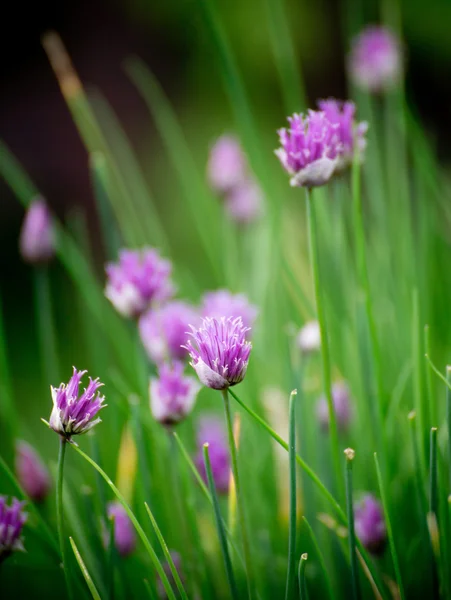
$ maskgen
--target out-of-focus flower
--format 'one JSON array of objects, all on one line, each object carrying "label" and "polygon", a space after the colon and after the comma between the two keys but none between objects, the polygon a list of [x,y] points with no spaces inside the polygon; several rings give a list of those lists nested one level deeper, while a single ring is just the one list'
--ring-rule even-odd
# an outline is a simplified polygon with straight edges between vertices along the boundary
[{"label": "out-of-focus flower", "polygon": [[297,337],[297,341],[298,345],[302,352],[307,353],[313,352],[319,350],[321,345],[321,336],[320,329],[318,321],[314,320],[306,323],[301,329]]},{"label": "out-of-focus flower", "polygon": [[32,201],[28,209],[22,226],[19,243],[20,251],[24,260],[31,263],[45,263],[54,257],[54,234],[51,215],[45,200],[40,196]]},{"label": "out-of-focus flower", "polygon": [[88,371],[77,371],[74,366],[72,376],[67,385],[62,383],[59,388],[51,388],[53,407],[49,422],[49,427],[69,441],[72,435],[82,434],[88,431],[102,420],[96,416],[99,411],[107,405],[103,404],[105,397],[100,395],[97,390],[103,385],[98,379],[93,380],[89,377],[89,383],[87,388],[80,394],[79,389],[82,377]]},{"label": "out-of-focus flower", "polygon": [[200,388],[199,383],[192,377],[184,376],[184,365],[180,362],[174,362],[172,365],[162,364],[159,369],[159,378],[151,378],[149,389],[152,414],[157,421],[167,426],[171,426],[177,423],[186,417],[192,409],[198,392]]},{"label": "out-of-focus flower", "polygon": [[119,502],[115,501],[108,504],[107,510],[107,514],[109,518],[114,520],[114,538],[115,546],[120,556],[125,557],[131,554],[135,550],[136,544],[136,536],[134,528],[123,506]]},{"label": "out-of-focus flower", "polygon": [[374,554],[378,554],[382,553],[385,547],[387,537],[386,528],[382,507],[379,501],[372,494],[365,494],[360,501],[356,503],[354,513],[355,527],[355,531],[363,546],[369,551]]},{"label": "out-of-focus flower", "polygon": [[118,263],[110,263],[106,265],[107,281],[105,294],[119,313],[126,317],[138,317],[146,311],[152,304],[168,300],[174,293],[174,287],[170,277],[172,268],[170,261],[162,258],[157,250],[152,248],[146,248],[139,251],[125,250],[120,251]]},{"label": "out-of-focus flower", "polygon": [[[336,416],[337,426],[340,430],[345,431],[349,425],[352,416],[352,412],[349,388],[344,382],[338,382],[332,385],[332,398]],[[329,426],[329,414],[327,401],[324,396],[319,399],[317,406],[317,415],[320,425],[324,430],[328,430]]]},{"label": "out-of-focus flower", "polygon": [[364,89],[374,93],[383,91],[395,85],[399,80],[402,74],[403,62],[400,42],[393,33],[383,26],[369,26],[358,35],[353,42],[351,51],[348,60],[348,69],[350,76],[355,84]]},{"label": "out-of-focus flower", "polygon": [[[172,561],[180,579],[183,584],[184,577],[181,568],[182,562],[180,554],[178,552],[171,550],[170,553]],[[172,588],[176,590],[176,584],[169,563],[166,561],[162,563],[163,569],[167,577]],[[167,600],[167,595],[165,589],[161,580],[157,574],[157,591],[158,597],[162,600]]]},{"label": "out-of-focus flower", "polygon": [[223,289],[208,292],[203,295],[202,302],[202,313],[204,317],[208,317],[220,319],[222,317],[241,317],[243,324],[247,327],[252,327],[258,314],[258,308],[254,305],[250,303],[246,295],[241,293],[237,294],[232,294],[229,290]]},{"label": "out-of-focus flower", "polygon": [[215,416],[211,415],[202,417],[199,421],[197,433],[197,444],[199,449],[196,458],[196,465],[205,483],[208,483],[203,454],[203,445],[206,443],[210,444],[208,449],[213,478],[217,492],[220,494],[227,494],[229,489],[230,473],[230,454],[223,426],[221,420]]},{"label": "out-of-focus flower", "polygon": [[18,480],[25,493],[33,500],[37,502],[43,501],[47,496],[51,487],[51,480],[48,470],[34,449],[27,443],[23,441],[18,441],[16,447],[15,464],[15,468]]},{"label": "out-of-focus flower", "polygon": [[139,321],[139,331],[144,346],[151,360],[158,364],[166,360],[182,360],[188,352],[181,346],[186,340],[186,334],[189,325],[195,326],[200,322],[200,317],[196,308],[185,302],[178,300],[173,300],[154,310],[152,309],[143,314]]},{"label": "out-of-focus flower", "polygon": [[290,185],[310,188],[323,185],[328,182],[334,173],[342,151],[342,146],[338,133],[338,124],[332,124],[327,118],[324,112],[310,110],[307,116],[296,114],[288,118],[289,128],[283,128],[278,131],[281,147],[274,152],[287,172],[291,175]]},{"label": "out-of-focus flower", "polygon": [[215,143],[211,149],[207,169],[207,175],[209,183],[214,190],[219,193],[225,193],[244,181],[247,175],[247,162],[238,139],[232,135],[222,135]]},{"label": "out-of-focus flower", "polygon": [[365,136],[368,129],[367,122],[356,123],[355,118],[356,108],[354,103],[350,101],[344,102],[332,99],[318,101],[318,106],[325,114],[327,119],[334,125],[338,125],[337,132],[342,147],[337,165],[335,171],[338,172],[348,167],[353,162],[354,152],[357,152],[358,161],[362,161],[367,142]]},{"label": "out-of-focus flower", "polygon": [[7,504],[7,498],[4,496],[0,496],[0,563],[8,557],[13,551],[24,551],[23,542],[21,535],[23,526],[28,516],[23,512],[24,502],[20,502],[17,498],[13,498],[10,505]]},{"label": "out-of-focus flower", "polygon": [[201,383],[213,389],[222,390],[241,382],[245,377],[252,345],[246,338],[246,333],[250,330],[243,325],[241,317],[234,318],[230,317],[212,318],[208,317],[203,319],[202,326],[196,330],[193,326],[189,334],[194,342],[188,340],[186,346],[191,358],[191,364],[196,371]]},{"label": "out-of-focus flower", "polygon": [[231,189],[224,199],[225,208],[231,219],[238,224],[249,224],[254,222],[260,218],[263,214],[264,209],[263,194],[262,190],[256,181],[249,178]]}]

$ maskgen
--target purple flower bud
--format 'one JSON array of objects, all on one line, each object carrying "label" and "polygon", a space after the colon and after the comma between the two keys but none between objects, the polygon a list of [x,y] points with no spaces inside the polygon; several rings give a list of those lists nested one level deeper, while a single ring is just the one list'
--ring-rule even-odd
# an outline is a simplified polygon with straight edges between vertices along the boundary
[{"label": "purple flower bud", "polygon": [[249,302],[248,298],[243,294],[233,294],[229,291],[224,289],[208,292],[203,295],[202,302],[202,313],[204,317],[208,317],[220,319],[222,317],[241,317],[244,325],[249,328],[253,326],[255,320],[258,314],[258,308]]},{"label": "purple flower bud", "polygon": [[142,315],[139,321],[139,331],[144,346],[151,360],[158,364],[166,360],[182,360],[187,354],[186,350],[181,346],[186,340],[186,333],[190,324],[196,326],[200,321],[200,317],[196,309],[187,303],[177,300],[168,303],[154,310],[150,310]]},{"label": "purple flower bud", "polygon": [[[350,394],[348,386],[343,382],[338,382],[332,385],[332,398],[336,416],[337,426],[341,431],[345,431],[348,427],[352,416]],[[319,399],[317,407],[317,416],[320,424],[323,430],[327,431],[329,427],[329,414],[327,401],[324,396]]]},{"label": "purple flower bud", "polygon": [[50,474],[44,464],[35,451],[29,444],[23,441],[18,441],[16,446],[15,467],[18,480],[25,493],[33,500],[37,502],[43,501],[47,496],[50,490],[51,484]]},{"label": "purple flower bud", "polygon": [[244,379],[252,346],[250,342],[246,341],[246,333],[250,330],[244,326],[241,318],[223,317],[219,319],[206,317],[202,323],[202,327],[197,330],[192,326],[189,334],[194,342],[194,347],[191,340],[187,341],[186,347],[190,354],[191,364],[196,371],[201,382],[206,386],[218,390],[222,390],[239,383]]},{"label": "purple flower bud", "polygon": [[26,522],[27,516],[23,511],[24,502],[20,502],[17,498],[12,498],[11,504],[8,506],[6,497],[0,495],[0,563],[10,555],[13,551],[24,551],[23,542],[21,537],[21,533],[24,523]]},{"label": "purple flower bud", "polygon": [[106,406],[103,403],[105,397],[100,395],[97,391],[103,384],[97,379],[93,380],[89,377],[89,385],[80,396],[79,392],[79,388],[82,376],[88,371],[77,371],[75,367],[73,369],[73,375],[67,384],[61,384],[59,388],[51,388],[53,407],[49,422],[49,427],[69,441],[72,435],[81,434],[85,433],[91,429],[102,420],[98,417],[94,418],[100,410]]},{"label": "purple flower bud", "polygon": [[125,557],[131,554],[135,550],[136,544],[136,536],[134,528],[123,506],[119,502],[115,501],[108,504],[107,509],[107,514],[110,519],[114,519],[114,538],[115,546],[120,556]]},{"label": "purple flower bud", "polygon": [[366,494],[355,506],[354,514],[355,526],[355,531],[363,546],[369,551],[374,554],[381,554],[385,547],[387,537],[386,534],[386,527],[382,507],[379,501],[372,494]]},{"label": "purple flower bud", "polygon": [[248,179],[237,185],[224,197],[225,208],[231,219],[233,221],[239,224],[249,224],[258,220],[263,214],[264,208],[263,193],[257,182],[251,179]]},{"label": "purple flower bud", "polygon": [[216,489],[219,494],[227,494],[229,489],[230,474],[231,470],[229,450],[223,426],[221,420],[215,416],[207,416],[202,418],[199,422],[197,434],[197,443],[199,450],[196,459],[196,465],[205,483],[208,483],[203,454],[203,444],[209,443],[209,455],[213,477]]},{"label": "purple flower bud", "polygon": [[157,421],[167,426],[171,426],[177,423],[186,417],[192,409],[198,392],[200,388],[199,384],[193,377],[183,376],[184,368],[183,362],[174,362],[171,366],[167,364],[162,364],[159,369],[159,379],[151,378],[149,388],[152,414]]},{"label": "purple flower bud", "polygon": [[309,188],[323,185],[328,182],[334,173],[342,151],[342,146],[338,133],[338,124],[332,124],[326,117],[324,112],[310,110],[307,116],[296,114],[288,118],[289,129],[283,128],[278,131],[281,147],[274,152],[287,172],[292,176],[290,182],[292,186]]},{"label": "purple flower bud", "polygon": [[[182,561],[179,553],[175,551],[171,550],[170,553],[175,568],[183,584],[184,577],[181,568]],[[167,577],[172,588],[175,589],[176,585],[169,563],[166,560],[162,565],[164,571]],[[167,595],[165,589],[161,580],[157,574],[157,593],[158,597],[162,600],[167,600]]]},{"label": "purple flower bud", "polygon": [[234,136],[230,135],[222,135],[215,143],[211,149],[207,169],[207,175],[209,183],[214,190],[219,193],[225,193],[241,183],[246,178],[247,170],[247,162],[238,139]]},{"label": "purple flower bud", "polygon": [[321,336],[320,329],[318,321],[308,321],[301,329],[297,337],[297,341],[298,345],[302,352],[307,353],[313,352],[319,350],[321,345]]},{"label": "purple flower bud", "polygon": [[402,72],[402,55],[400,42],[389,29],[379,26],[369,26],[360,33],[354,40],[348,62],[348,70],[350,76],[356,85],[370,92],[377,93],[393,87],[400,79]]},{"label": "purple flower bud", "polygon": [[110,263],[106,265],[107,283],[104,293],[119,313],[126,317],[138,317],[146,311],[152,304],[170,299],[174,292],[174,287],[170,278],[172,267],[171,262],[162,258],[156,249],[146,248],[140,251],[124,250],[120,251],[118,263]]},{"label": "purple flower bud", "polygon": [[354,152],[357,152],[358,159],[362,162],[367,141],[365,135],[368,128],[367,122],[356,123],[355,118],[356,107],[354,103],[349,101],[345,102],[338,101],[334,99],[318,100],[318,106],[325,114],[330,123],[338,126],[337,132],[342,148],[336,168],[336,172],[341,171],[353,163]]},{"label": "purple flower bud", "polygon": [[24,260],[30,263],[45,263],[54,257],[54,234],[52,224],[52,218],[46,202],[42,197],[38,196],[31,203],[28,209],[23,223],[19,241],[20,251]]}]

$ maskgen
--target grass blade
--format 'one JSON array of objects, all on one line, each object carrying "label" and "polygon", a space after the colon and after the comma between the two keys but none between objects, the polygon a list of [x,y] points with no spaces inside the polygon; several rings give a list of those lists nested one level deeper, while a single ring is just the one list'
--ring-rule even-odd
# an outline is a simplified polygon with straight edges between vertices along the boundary
[{"label": "grass blade", "polygon": [[313,530],[305,516],[302,518],[309,533],[313,546],[315,550],[321,570],[324,582],[327,589],[330,600],[334,600],[335,597],[333,589],[328,570],[327,570],[323,554],[320,548],[316,537]]},{"label": "grass blade", "polygon": [[306,563],[308,559],[308,554],[304,552],[301,556],[299,563],[298,574],[299,588],[299,592],[300,600],[308,600],[308,596],[306,582],[305,571]]},{"label": "grass blade", "polygon": [[76,559],[81,571],[84,578],[94,600],[101,600],[101,598],[85,564],[72,537],[69,537],[70,542]]},{"label": "grass blade", "polygon": [[353,594],[354,600],[360,600],[361,596],[361,591],[359,579],[358,566],[356,550],[356,541],[354,522],[353,499],[352,468],[355,455],[355,450],[348,448],[344,451],[346,458],[346,493],[347,503],[348,525],[348,537],[353,589]]},{"label": "grass blade", "polygon": [[288,564],[285,597],[285,600],[291,600],[295,589],[296,567],[296,536],[297,514],[297,492],[296,469],[296,406],[295,399],[298,391],[294,390],[290,393],[289,404],[289,486],[290,492],[289,515],[289,533]]}]

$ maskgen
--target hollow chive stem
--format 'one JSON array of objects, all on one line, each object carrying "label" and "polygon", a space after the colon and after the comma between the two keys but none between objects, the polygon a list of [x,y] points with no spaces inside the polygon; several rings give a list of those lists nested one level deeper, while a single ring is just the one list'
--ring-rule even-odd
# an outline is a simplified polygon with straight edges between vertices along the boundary
[{"label": "hollow chive stem", "polygon": [[288,565],[286,585],[285,600],[291,600],[294,596],[296,572],[296,532],[297,510],[297,492],[296,469],[296,429],[295,425],[296,419],[296,406],[295,399],[297,394],[297,390],[293,390],[290,395],[289,402],[289,485],[290,494],[289,515],[289,533],[288,556]]},{"label": "hollow chive stem", "polygon": [[447,366],[446,373],[446,377],[448,384],[446,392],[446,410],[447,418],[448,440],[448,448],[449,466],[449,480],[450,492],[451,490],[451,366]]},{"label": "hollow chive stem", "polygon": [[348,518],[348,532],[349,548],[351,568],[352,578],[353,596],[354,600],[360,600],[361,594],[359,579],[357,554],[356,551],[356,540],[354,522],[353,498],[352,468],[355,455],[355,450],[348,448],[344,451],[346,459],[346,478],[345,476],[346,484],[347,516]]},{"label": "hollow chive stem", "polygon": [[210,444],[206,443],[203,446],[203,454],[207,477],[210,493],[212,500],[217,530],[222,554],[231,596],[234,600],[239,598],[238,591],[235,580],[232,564],[229,553],[225,530],[221,514],[210,462],[208,449]]},{"label": "hollow chive stem", "polygon": [[246,567],[247,575],[248,592],[249,598],[253,597],[252,587],[253,585],[253,570],[251,558],[249,539],[243,501],[241,485],[240,484],[238,465],[236,447],[233,432],[233,425],[230,407],[230,403],[227,388],[222,391],[224,403],[227,426],[228,434],[228,438],[231,457],[232,469],[234,479],[237,498],[237,507],[243,545],[244,558]]},{"label": "hollow chive stem", "polygon": [[429,481],[429,509],[428,520],[429,530],[434,561],[433,568],[433,598],[437,600],[440,596],[439,585],[439,577],[440,545],[438,521],[438,500],[437,477],[437,428],[433,427],[430,431],[430,468],[429,472],[430,476]]},{"label": "hollow chive stem", "polygon": [[316,210],[312,195],[312,191],[307,188],[306,193],[309,248],[312,276],[314,287],[317,315],[320,330],[321,340],[321,350],[323,374],[323,385],[328,407],[331,450],[334,473],[337,489],[339,493],[339,497],[343,498],[343,488],[339,456],[340,454],[336,414],[333,402],[331,380],[331,375],[330,354],[326,320],[320,276],[318,239],[316,213]]},{"label": "hollow chive stem", "polygon": [[306,563],[308,558],[308,554],[304,552],[301,556],[299,563],[298,574],[299,590],[299,594],[300,600],[308,600],[308,596],[306,583],[305,572]]},{"label": "hollow chive stem", "polygon": [[64,465],[67,441],[64,437],[60,437],[58,460],[56,499],[57,523],[58,534],[63,568],[68,595],[69,599],[72,600],[73,596],[73,591],[71,585],[69,574],[67,561],[66,540],[64,534],[63,496]]}]

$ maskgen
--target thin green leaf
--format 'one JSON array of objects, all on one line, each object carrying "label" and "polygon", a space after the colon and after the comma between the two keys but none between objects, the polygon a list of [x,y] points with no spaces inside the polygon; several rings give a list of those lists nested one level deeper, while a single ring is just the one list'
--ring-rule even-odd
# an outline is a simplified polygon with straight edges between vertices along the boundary
[{"label": "thin green leaf", "polygon": [[97,590],[93,581],[85,564],[72,537],[69,537],[70,542],[76,559],[85,580],[91,593],[93,600],[102,600]]}]

